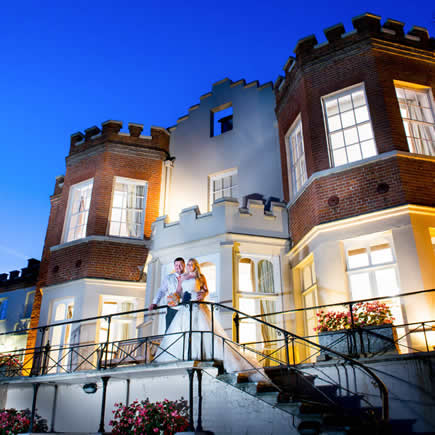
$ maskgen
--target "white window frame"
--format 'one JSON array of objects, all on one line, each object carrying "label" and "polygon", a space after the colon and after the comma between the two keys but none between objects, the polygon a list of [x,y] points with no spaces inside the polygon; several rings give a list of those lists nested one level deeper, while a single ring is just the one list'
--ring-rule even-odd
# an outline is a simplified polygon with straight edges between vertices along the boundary
[{"label": "white window frame", "polygon": [[[398,81],[394,81],[397,99],[408,144],[409,150],[412,153],[435,156],[435,106],[433,93],[430,87]],[[401,89],[407,92],[412,92],[415,94],[423,94],[427,97],[428,107],[423,107],[412,104],[405,98],[404,102],[402,98],[400,100],[397,90]],[[417,107],[421,112],[422,108],[426,113],[428,110],[433,122],[429,122],[422,120],[418,120],[410,118],[403,118],[402,105],[405,105],[408,113],[410,107]],[[432,144],[424,144],[421,146],[418,142],[422,141],[432,142]],[[419,135],[419,137],[407,135],[412,131],[415,134]],[[422,139],[422,136],[426,136],[428,134],[432,138]],[[422,131],[421,128],[427,128],[427,131]]]},{"label": "white window frame", "polygon": [[[238,172],[237,168],[233,168],[221,172],[209,175],[209,209],[210,211],[214,202],[215,202],[214,197],[215,192],[213,188],[214,186],[214,182],[218,180],[223,180],[223,179],[231,176],[232,177],[237,176],[237,184],[232,184],[227,188],[223,188],[219,190],[223,192],[226,190],[230,190],[232,195],[234,189],[238,196],[229,196],[239,200],[239,181]],[[225,197],[230,197],[227,195],[222,195],[219,199]]]},{"label": "white window frame", "polygon": [[[72,241],[81,239],[86,237],[89,214],[90,208],[92,201],[93,186],[94,178],[88,179],[70,186],[68,198],[67,212],[66,213],[62,238],[63,243],[72,242]],[[73,194],[74,190],[83,188],[89,186],[90,184],[89,203],[89,208],[85,211],[86,217],[86,222],[84,225],[84,234],[80,237],[69,239],[68,237],[71,227],[71,223],[72,217],[71,213],[73,205]]]},{"label": "white window frame", "polygon": [[[300,113],[292,124],[285,137],[287,156],[287,160],[289,175],[289,185],[290,199],[294,199],[300,191],[307,180],[307,172],[305,156],[305,149],[301,116]],[[293,150],[294,149],[293,142],[293,137],[297,135],[299,129],[300,132],[302,152],[298,157],[296,163],[295,160]],[[296,175],[296,168],[299,166],[300,172],[300,181]]]},{"label": "white window frame", "polygon": [[[145,180],[134,179],[123,177],[114,176],[112,192],[112,197],[109,217],[107,230],[107,234],[112,237],[121,237],[135,239],[144,239],[144,231],[146,212],[147,195],[148,187],[148,182]],[[116,234],[111,234],[112,215],[113,215],[115,188],[116,183],[120,183],[132,185],[137,186],[144,186],[144,196],[142,212],[143,214],[141,221],[141,226],[139,232],[140,236],[127,236]],[[131,209],[136,211],[140,209],[138,209]],[[128,208],[125,209],[128,210]]]},{"label": "white window frame", "polygon": [[[378,154],[370,112],[364,81],[346,88],[342,89],[321,97],[323,116],[325,129],[327,140],[330,163],[331,167],[336,167],[349,164],[372,157]],[[368,116],[367,120],[358,123],[355,118],[355,124],[344,127],[330,132],[329,125],[329,120],[326,107],[328,101],[334,98],[341,98],[351,94],[357,90],[361,90],[363,93],[365,101],[365,105],[358,106],[356,109],[366,107]],[[344,149],[346,157],[346,162],[338,164],[336,164],[334,157],[334,149],[332,144],[331,135],[339,133],[339,132],[343,132],[343,146],[335,148],[338,149]],[[345,144],[344,132],[349,130],[355,126],[357,134],[358,141],[354,142],[349,145]],[[362,126],[365,125],[369,125],[371,132],[371,139],[366,139],[361,141],[358,130],[358,126]],[[373,142],[374,153],[368,153],[369,155],[364,156],[361,145],[363,143],[367,143],[372,140]],[[362,158],[349,160],[349,148],[358,146],[361,157]],[[352,101],[352,109],[341,112],[339,108],[339,114],[352,112],[355,116],[355,108]]]},{"label": "white window frame", "polygon": [[[364,297],[358,299],[369,299],[374,297],[391,296],[382,294],[382,289],[378,288],[376,277],[376,271],[387,269],[392,269],[394,270],[397,287],[397,293],[400,293],[400,285],[396,254],[391,234],[372,234],[374,235],[344,241],[346,268],[346,272],[348,279],[351,299],[355,299],[352,294],[351,281],[351,276],[356,274],[367,273],[369,277],[370,287],[368,294]],[[382,245],[383,244],[387,244],[390,246],[392,257],[391,261],[373,265],[370,253],[370,248],[376,246]],[[365,249],[368,253],[369,265],[355,268],[349,268],[349,257],[348,252],[349,250]]]}]

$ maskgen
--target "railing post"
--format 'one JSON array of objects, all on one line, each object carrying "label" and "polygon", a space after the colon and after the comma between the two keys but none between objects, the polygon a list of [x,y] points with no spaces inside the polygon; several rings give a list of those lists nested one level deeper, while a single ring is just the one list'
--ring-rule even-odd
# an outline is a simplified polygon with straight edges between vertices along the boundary
[{"label": "railing post", "polygon": [[234,321],[236,336],[236,343],[240,343],[239,328],[240,320],[239,315],[236,311],[236,313],[233,320]]},{"label": "railing post", "polygon": [[200,369],[196,369],[198,385],[198,420],[196,430],[197,432],[201,432],[203,431],[202,424],[202,370]]},{"label": "railing post", "polygon": [[105,369],[107,368],[108,352],[110,337],[110,332],[112,316],[108,316],[107,319],[108,325],[106,341],[105,350],[105,363],[104,367]]},{"label": "railing post", "polygon": [[295,340],[293,336],[291,339],[292,345],[292,351],[293,361],[293,365],[297,364],[296,363],[295,352],[295,342],[294,344]]},{"label": "railing post", "polygon": [[33,431],[34,422],[36,413],[36,406],[37,396],[40,384],[38,383],[34,383],[33,386],[33,396],[32,403],[31,416],[29,429],[29,433],[32,433]]},{"label": "railing post", "polygon": [[214,362],[214,309],[215,307],[213,303],[211,306],[211,336],[212,340],[211,347],[211,357]]},{"label": "railing post", "polygon": [[190,361],[192,358],[192,326],[193,318],[192,320],[193,307],[193,303],[191,302],[189,302],[190,317],[189,320],[189,328],[188,347],[188,360]]},{"label": "railing post", "polygon": [[425,326],[425,324],[426,323],[422,322],[423,330],[425,339],[426,349],[428,353],[429,351],[429,347],[427,337]]},{"label": "railing post", "polygon": [[[356,327],[353,314],[353,305],[355,305],[351,302],[349,302],[349,308],[351,319],[351,330],[350,334],[351,348],[348,348],[348,353],[354,356],[357,354]],[[353,350],[352,348],[354,348],[354,352]],[[348,344],[349,346],[349,341]]]},{"label": "railing post", "polygon": [[194,426],[193,413],[193,391],[194,373],[194,369],[190,368],[187,369],[189,380],[189,425],[187,429],[187,431],[194,432],[195,430]]},{"label": "railing post", "polygon": [[43,375],[47,373],[47,368],[49,355],[50,349],[50,343],[48,340],[47,343],[45,347],[44,348],[44,355],[43,357],[41,374],[43,374]]},{"label": "railing post", "polygon": [[286,357],[286,362],[287,366],[290,366],[289,346],[288,339],[288,333],[285,333],[284,335],[285,339],[285,343]]}]

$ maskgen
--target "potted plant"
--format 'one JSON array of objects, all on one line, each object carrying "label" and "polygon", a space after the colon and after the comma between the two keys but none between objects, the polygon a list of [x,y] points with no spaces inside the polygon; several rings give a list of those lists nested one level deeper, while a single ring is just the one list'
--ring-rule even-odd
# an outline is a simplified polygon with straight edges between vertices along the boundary
[{"label": "potted plant", "polygon": [[188,426],[188,410],[187,401],[182,398],[178,401],[170,401],[166,399],[161,402],[151,403],[148,398],[140,402],[136,400],[129,405],[115,403],[115,410],[112,411],[114,417],[109,423],[112,427],[112,435],[132,434],[163,435],[172,435],[178,432],[184,431]]},{"label": "potted plant", "polygon": [[[394,318],[388,305],[382,302],[375,301],[373,302],[363,302],[354,304],[352,308],[352,315],[350,311],[328,311],[326,312],[322,310],[317,313],[317,326],[315,329],[319,334],[319,344],[341,353],[352,355],[396,351],[395,341],[396,337],[395,330],[392,325],[393,325]],[[323,356],[335,357],[333,354],[321,351]]]},{"label": "potted plant", "polygon": [[21,367],[18,358],[11,354],[0,354],[0,376],[9,376],[7,377],[15,376],[19,375],[20,369]]}]

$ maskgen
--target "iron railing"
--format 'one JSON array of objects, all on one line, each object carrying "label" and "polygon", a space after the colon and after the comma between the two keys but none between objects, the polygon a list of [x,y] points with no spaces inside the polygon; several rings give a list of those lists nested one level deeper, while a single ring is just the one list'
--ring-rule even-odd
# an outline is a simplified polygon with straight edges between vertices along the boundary
[{"label": "iron railing", "polygon": [[[183,331],[155,335],[138,333],[135,337],[124,339],[110,339],[115,324],[122,325],[132,321],[134,314],[140,318],[158,315],[168,306],[158,307],[157,311],[150,312],[144,309],[77,320],[66,321],[38,327],[38,346],[32,349],[23,349],[11,352],[9,357],[21,361],[15,367],[10,363],[6,376],[23,375],[38,376],[62,373],[72,373],[84,370],[105,370],[131,364],[147,364],[163,360],[168,362],[167,355],[171,355],[176,360],[225,361],[225,352],[235,352],[244,363],[243,371],[247,371],[267,379],[262,366],[278,365],[300,374],[303,383],[307,375],[301,366],[296,364],[295,347],[301,344],[314,348],[321,352],[327,352],[339,359],[358,368],[372,379],[378,387],[382,406],[382,419],[387,422],[389,413],[387,388],[378,376],[370,369],[360,362],[347,355],[322,345],[265,321],[257,316],[251,316],[235,309],[218,303],[190,301],[180,308],[188,311],[189,319],[189,328]],[[249,319],[259,325],[270,328],[282,337],[283,345],[269,353],[245,343],[238,343],[237,336],[234,342],[217,327],[216,312],[226,312],[236,318]],[[194,313],[201,309],[210,311],[210,326],[208,330],[194,330],[193,325]],[[97,323],[104,326],[106,340],[86,340],[89,336],[92,328],[95,337]],[[315,402],[320,397],[333,406],[334,400],[313,384],[312,388],[317,391]],[[182,352],[173,350],[182,343]],[[160,345],[165,338],[168,343],[166,347]],[[358,395],[358,391],[352,392],[347,389],[346,393]],[[282,392],[281,386],[274,384],[275,388]],[[209,346],[208,354],[203,349]]]}]

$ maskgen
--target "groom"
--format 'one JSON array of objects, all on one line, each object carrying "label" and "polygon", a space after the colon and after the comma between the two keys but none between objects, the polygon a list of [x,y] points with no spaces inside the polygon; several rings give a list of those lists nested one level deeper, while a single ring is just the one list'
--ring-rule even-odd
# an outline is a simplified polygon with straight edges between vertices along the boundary
[{"label": "groom", "polygon": [[[181,276],[184,272],[185,266],[185,260],[181,257],[177,257],[174,261],[174,268],[175,272],[170,274],[166,276],[153,301],[149,308],[150,311],[155,309],[162,298],[166,297],[170,294],[175,293]],[[178,311],[169,307],[168,306],[166,316],[166,331],[167,331],[171,323],[177,312]],[[181,295],[183,302],[188,302],[190,299],[190,295],[187,291],[186,293]]]}]

